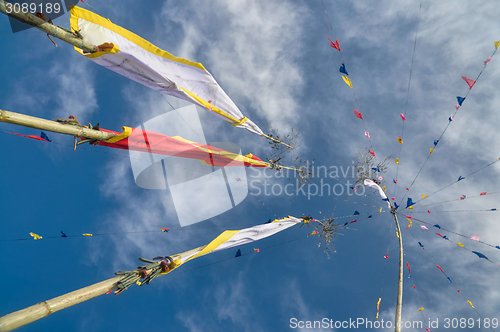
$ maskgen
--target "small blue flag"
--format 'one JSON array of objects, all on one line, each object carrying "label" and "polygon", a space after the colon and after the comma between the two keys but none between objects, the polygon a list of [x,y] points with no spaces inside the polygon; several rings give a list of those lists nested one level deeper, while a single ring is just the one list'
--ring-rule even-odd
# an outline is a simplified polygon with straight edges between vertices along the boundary
[{"label": "small blue flag", "polygon": [[236,257],[240,257],[241,255],[241,251],[239,248],[235,256]]},{"label": "small blue flag", "polygon": [[420,243],[422,242],[418,242],[420,246],[420,247],[424,248],[424,246]]},{"label": "small blue flag", "polygon": [[47,135],[42,131],[40,136],[41,138],[46,140],[50,142],[51,142],[51,141]]},{"label": "small blue flag", "polygon": [[460,105],[461,107],[463,102],[466,98],[458,96],[457,95],[457,100],[459,105]]},{"label": "small blue flag", "polygon": [[67,237],[67,235],[61,231],[62,237]]},{"label": "small blue flag", "polygon": [[485,255],[481,253],[476,251],[471,251],[479,257],[479,258],[483,258],[488,260],[488,259]]},{"label": "small blue flag", "polygon": [[457,182],[462,180],[466,178],[465,177],[459,176],[458,180],[457,181]]},{"label": "small blue flag", "polygon": [[434,140],[434,146],[438,146],[437,145],[439,141],[440,140]]},{"label": "small blue flag", "polygon": [[356,212],[355,210],[354,215],[360,215],[360,214],[357,210]]},{"label": "small blue flag", "polygon": [[435,225],[433,226],[440,229],[442,228],[437,224]]},{"label": "small blue flag", "polygon": [[414,205],[414,201],[413,203],[412,198],[408,197],[407,201],[407,205],[406,208],[410,207],[410,206]]},{"label": "small blue flag", "polygon": [[339,69],[340,72],[345,74],[348,75],[347,71],[346,70],[345,65],[346,64],[342,63]]},{"label": "small blue flag", "polygon": [[395,201],[394,203],[395,209],[398,209],[399,207],[399,206]]}]

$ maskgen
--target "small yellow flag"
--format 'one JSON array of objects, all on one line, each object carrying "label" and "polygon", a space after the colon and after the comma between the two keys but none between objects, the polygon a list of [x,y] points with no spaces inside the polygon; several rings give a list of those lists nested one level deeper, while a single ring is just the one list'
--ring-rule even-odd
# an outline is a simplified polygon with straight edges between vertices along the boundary
[{"label": "small yellow flag", "polygon": [[377,313],[376,318],[378,321],[379,313],[381,299],[380,297],[377,303]]},{"label": "small yellow flag", "polygon": [[398,239],[400,237],[399,234],[399,232],[396,232]]},{"label": "small yellow flag", "polygon": [[401,143],[402,145],[403,141],[401,137],[400,137],[397,138],[398,143]]},{"label": "small yellow flag", "polygon": [[378,211],[378,213],[381,213],[382,211],[382,206]]},{"label": "small yellow flag", "polygon": [[[399,158],[396,158],[395,161],[396,164],[399,164]],[[500,159],[500,158],[499,157],[499,159]]]},{"label": "small yellow flag", "polygon": [[409,206],[408,209],[413,209],[413,206]]},{"label": "small yellow flag", "polygon": [[308,220],[304,220],[304,222],[302,223],[307,224],[310,222],[309,218]]},{"label": "small yellow flag", "polygon": [[409,223],[408,227],[409,229],[412,225],[412,220],[408,218],[406,218]]},{"label": "small yellow flag", "polygon": [[495,43],[494,41],[495,47],[496,51],[500,45],[500,41],[496,41]]},{"label": "small yellow flag", "polygon": [[83,236],[94,236],[92,234],[88,233],[84,233]]},{"label": "small yellow flag", "polygon": [[40,239],[42,239],[42,236],[40,236],[32,232],[30,232],[30,234],[35,240]]},{"label": "small yellow flag", "polygon": [[459,242],[458,241],[457,245],[463,247],[465,246]]},{"label": "small yellow flag", "polygon": [[419,310],[419,312],[423,311],[424,309],[422,306]]},{"label": "small yellow flag", "polygon": [[384,186],[381,188],[385,191],[386,191],[386,187]]},{"label": "small yellow flag", "polygon": [[427,196],[423,194],[421,195],[422,199],[424,199],[428,197],[428,194]]},{"label": "small yellow flag", "polygon": [[434,150],[432,147],[430,150],[430,154],[432,154]]},{"label": "small yellow flag", "polygon": [[475,308],[471,302],[472,301],[467,300],[466,302],[470,304],[471,307],[475,309]]},{"label": "small yellow flag", "polygon": [[344,76],[342,76],[343,79],[347,85],[350,85],[348,86],[352,89],[353,88],[351,82],[351,81],[348,77]]}]

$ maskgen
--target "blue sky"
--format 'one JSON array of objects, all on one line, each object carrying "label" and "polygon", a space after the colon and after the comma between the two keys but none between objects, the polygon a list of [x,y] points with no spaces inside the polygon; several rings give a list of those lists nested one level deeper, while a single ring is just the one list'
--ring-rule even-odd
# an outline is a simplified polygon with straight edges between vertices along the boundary
[{"label": "blue sky", "polygon": [[[44,240],[0,241],[2,267],[0,316],[114,276],[114,272],[138,267],[137,258],[173,254],[206,244],[226,229],[240,229],[288,215],[337,216],[339,221],[351,221],[354,210],[374,216],[370,219],[361,218],[336,238],[336,254],[318,253],[317,238],[307,236],[313,229],[295,227],[254,244],[241,246],[243,256],[233,259],[236,249],[220,252],[194,260],[145,287],[132,287],[117,297],[108,294],[57,313],[18,330],[23,331],[126,331],[152,326],[178,331],[290,331],[290,319],[344,321],[363,317],[375,322],[376,303],[381,296],[380,319],[393,320],[396,300],[397,264],[397,239],[391,214],[376,212],[383,205],[376,194],[357,197],[330,195],[291,198],[285,195],[249,195],[239,206],[223,214],[189,227],[180,228],[170,194],[136,187],[127,152],[85,145],[72,152],[72,138],[50,133],[51,144],[1,133],[0,170],[1,240],[29,238],[29,231],[45,236]],[[218,1],[146,2],[139,8],[134,1],[90,2],[101,14],[172,54],[202,63],[246,116],[265,130],[267,122],[282,132],[294,127],[301,130],[303,141],[295,154],[318,165],[348,168],[353,163],[357,149],[368,145],[362,122],[353,115],[354,97],[337,70],[342,61],[325,36],[333,38],[321,1]],[[475,78],[500,37],[499,12],[497,1],[457,1],[423,2],[419,17],[419,1],[324,1],[363,115],[378,158],[391,157],[385,183],[392,196],[399,145],[396,140],[403,126],[399,114],[404,111],[416,28],[419,27],[395,197],[402,198],[455,109],[456,97],[468,93],[462,75]],[[56,49],[41,31],[32,29],[12,35],[7,17],[0,19],[2,42],[0,108],[50,119],[74,114],[83,122],[100,123],[103,128],[117,131],[124,125],[133,127],[172,109],[158,93],[92,63],[60,41]],[[500,319],[499,267],[455,245],[458,241],[500,263],[498,250],[435,228],[425,232],[415,224],[408,230],[402,217],[405,259],[411,266],[412,278],[404,280],[403,321],[438,319],[442,329],[445,318],[480,318],[452,286],[457,286],[483,317]],[[489,63],[412,188],[409,197],[432,193],[500,158],[498,145],[500,68],[497,55]],[[458,201],[459,196],[477,196],[481,192],[495,192],[500,179],[500,167],[496,163],[427,199],[429,204],[451,201],[414,210],[415,217],[468,236],[478,234],[483,242],[500,246],[496,212],[476,211],[500,208],[495,194]],[[254,134],[233,127],[205,112],[199,112],[207,140],[238,143],[243,152],[265,157],[270,151],[268,143]],[[0,123],[0,130],[39,135],[36,130]],[[115,233],[107,236],[56,238],[63,230],[67,235]],[[69,14],[55,20],[56,25],[69,26]],[[174,107],[187,106],[186,102],[167,98]],[[284,185],[288,180],[272,177],[268,183]],[[170,232],[131,233],[170,227]],[[436,267],[438,263],[453,281],[451,285]],[[421,241],[436,263],[417,245]],[[449,242],[435,235],[436,231],[448,236]],[[328,183],[346,183],[343,178]]]}]

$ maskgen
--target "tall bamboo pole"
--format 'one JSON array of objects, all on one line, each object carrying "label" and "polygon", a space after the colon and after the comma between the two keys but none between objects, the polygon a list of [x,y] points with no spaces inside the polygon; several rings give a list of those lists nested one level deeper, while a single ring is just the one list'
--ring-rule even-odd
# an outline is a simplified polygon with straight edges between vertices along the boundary
[{"label": "tall bamboo pole", "polygon": [[54,121],[30,116],[14,112],[5,111],[0,109],[0,122],[4,122],[27,127],[48,131],[79,137],[102,140],[107,140],[116,136],[116,134],[93,129],[72,125],[64,124]]},{"label": "tall bamboo pole", "polygon": [[77,37],[71,33],[51,23],[46,22],[42,19],[28,12],[24,13],[18,9],[17,11],[8,9],[13,5],[4,0],[0,0],[0,12],[10,17],[12,17],[22,22],[32,26],[50,35],[70,44],[79,48],[86,52],[92,53],[97,51],[97,47],[86,41],[82,39]]},{"label": "tall bamboo pole", "polygon": [[[60,296],[34,305],[29,307],[6,315],[0,318],[0,332],[4,332],[13,330],[25,325],[46,317],[50,314],[72,306],[104,294],[117,288],[121,279],[126,278],[122,275],[120,275],[106,280],[74,291]],[[195,253],[204,249],[206,244],[197,248],[171,256],[174,260],[188,257]]]},{"label": "tall bamboo pole", "polygon": [[394,217],[396,223],[399,241],[399,269],[398,288],[396,308],[395,317],[395,332],[401,332],[401,318],[402,306],[403,284],[403,251],[402,236],[398,219],[396,214],[396,210],[393,208],[391,211]]}]

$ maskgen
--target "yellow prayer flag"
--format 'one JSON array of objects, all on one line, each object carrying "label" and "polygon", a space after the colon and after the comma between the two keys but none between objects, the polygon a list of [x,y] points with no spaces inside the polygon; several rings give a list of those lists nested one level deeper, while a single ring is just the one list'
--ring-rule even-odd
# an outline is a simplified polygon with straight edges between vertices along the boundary
[{"label": "yellow prayer flag", "polygon": [[423,311],[424,309],[422,306],[420,309],[419,307],[419,312]]},{"label": "yellow prayer flag", "polygon": [[344,76],[342,76],[343,79],[347,85],[350,85],[348,86],[352,89],[353,88],[351,82],[351,81],[348,77]]},{"label": "yellow prayer flag", "polygon": [[470,304],[471,307],[475,309],[475,308],[471,302],[472,301],[467,300],[466,302]]},{"label": "yellow prayer flag", "polygon": [[377,303],[377,313],[376,318],[378,321],[379,311],[381,299],[380,297]]},{"label": "yellow prayer flag", "polygon": [[378,213],[381,213],[382,211],[382,206],[378,211]]},{"label": "yellow prayer flag", "polygon": [[408,209],[413,209],[413,206],[409,206]]},{"label": "yellow prayer flag", "polygon": [[386,187],[384,186],[381,188],[385,191],[386,191]]},{"label": "yellow prayer flag", "polygon": [[424,199],[428,197],[428,194],[427,196],[423,194],[421,195],[422,199]]},{"label": "yellow prayer flag", "polygon": [[432,154],[434,150],[432,147],[430,150],[430,154]]},{"label": "yellow prayer flag", "polygon": [[409,223],[408,228],[412,226],[412,220],[408,218],[406,218]]},{"label": "yellow prayer flag", "polygon": [[88,233],[84,233],[83,236],[94,236],[92,234]]},{"label": "yellow prayer flag", "polygon": [[459,242],[458,242],[457,245],[463,247],[465,246],[461,243]]},{"label": "yellow prayer flag", "polygon": [[[396,158],[395,161],[396,164],[399,164],[399,158]],[[499,157],[499,159],[500,159],[500,158]]]},{"label": "yellow prayer flag", "polygon": [[42,236],[40,236],[32,232],[28,233],[36,240],[38,239],[42,239]]},{"label": "yellow prayer flag", "polygon": [[401,143],[402,145],[403,141],[401,137],[400,137],[397,138],[398,143]]},{"label": "yellow prayer flag", "polygon": [[494,41],[495,47],[496,51],[500,45],[500,41],[496,41],[495,43]]}]

